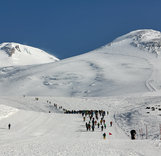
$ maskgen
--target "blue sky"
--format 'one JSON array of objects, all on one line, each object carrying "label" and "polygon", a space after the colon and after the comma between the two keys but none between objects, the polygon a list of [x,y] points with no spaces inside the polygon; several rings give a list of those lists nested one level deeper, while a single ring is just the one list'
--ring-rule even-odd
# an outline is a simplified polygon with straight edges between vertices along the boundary
[{"label": "blue sky", "polygon": [[62,59],[81,54],[90,51],[106,44],[110,42],[117,37],[134,30],[139,29],[152,29],[161,31],[161,17],[160,19],[161,11],[161,0],[0,0],[0,42],[16,42],[40,48]]}]

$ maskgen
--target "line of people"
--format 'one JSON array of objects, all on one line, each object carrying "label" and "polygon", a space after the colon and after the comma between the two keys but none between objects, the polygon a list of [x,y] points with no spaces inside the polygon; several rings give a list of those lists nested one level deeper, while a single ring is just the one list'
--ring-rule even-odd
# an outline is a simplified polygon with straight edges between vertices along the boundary
[{"label": "line of people", "polygon": [[[107,125],[106,124],[105,117],[106,113],[108,116],[109,112],[107,110],[107,114],[105,111],[90,111],[87,113],[88,112],[84,113],[82,112],[83,121],[87,123],[85,123],[86,129],[88,131],[95,131],[95,128],[98,128],[99,129],[100,127],[102,132],[105,128],[106,130]],[[105,140],[106,136],[106,133],[103,133],[103,137]],[[111,120],[110,125],[112,128],[112,122]],[[86,120],[89,119],[89,121]],[[99,119],[100,117],[100,121]]]}]

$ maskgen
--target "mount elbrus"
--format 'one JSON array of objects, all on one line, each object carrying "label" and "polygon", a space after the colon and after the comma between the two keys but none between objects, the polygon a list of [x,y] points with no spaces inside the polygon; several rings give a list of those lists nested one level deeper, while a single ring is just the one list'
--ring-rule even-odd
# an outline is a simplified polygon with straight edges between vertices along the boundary
[{"label": "mount elbrus", "polygon": [[[40,95],[53,96],[82,97],[86,96],[89,97],[120,96],[130,94],[142,94],[153,91],[160,92],[161,87],[161,59],[160,55],[161,49],[161,33],[153,30],[138,30],[129,33],[116,39],[112,42],[102,47],[87,53],[81,55],[58,61],[58,59],[53,56],[47,54],[38,49],[14,43],[4,43],[0,45],[0,57],[1,61],[0,76],[0,95]],[[30,65],[31,66],[19,66],[22,65]],[[33,65],[35,64],[42,64],[40,65]]]}]

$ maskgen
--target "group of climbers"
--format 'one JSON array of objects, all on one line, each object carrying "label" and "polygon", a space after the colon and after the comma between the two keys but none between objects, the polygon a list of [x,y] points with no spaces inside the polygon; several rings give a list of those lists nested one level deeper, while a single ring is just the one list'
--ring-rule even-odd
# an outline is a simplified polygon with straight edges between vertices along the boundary
[{"label": "group of climbers", "polygon": [[[107,110],[107,113],[106,112],[102,110],[97,110],[99,111],[95,110],[96,111],[90,110],[92,111],[82,111],[82,113],[83,121],[86,122],[85,125],[87,131],[95,131],[95,128],[99,129],[99,127],[102,132],[107,128],[105,117],[106,115],[107,114],[108,116],[109,112]],[[106,133],[103,133],[103,137],[105,140],[106,136]],[[109,124],[109,126],[113,127],[112,126],[112,120]]]},{"label": "group of climbers", "polygon": [[[101,129],[102,133],[107,126],[106,123],[104,116],[105,118],[106,112],[104,111],[88,111],[84,112],[84,110],[82,113],[83,121],[87,123],[85,123],[86,129],[88,131],[95,131],[96,126],[98,130],[100,127]],[[131,138],[133,141],[136,137],[136,132],[137,131],[133,130],[129,133],[131,134]],[[111,121],[110,120],[109,127],[112,127],[113,126],[113,122]],[[104,131],[103,136],[103,138],[106,139],[106,134]],[[111,135],[113,134],[109,132],[109,135]],[[109,113],[108,111],[107,116]],[[100,121],[99,119],[100,117]]]}]

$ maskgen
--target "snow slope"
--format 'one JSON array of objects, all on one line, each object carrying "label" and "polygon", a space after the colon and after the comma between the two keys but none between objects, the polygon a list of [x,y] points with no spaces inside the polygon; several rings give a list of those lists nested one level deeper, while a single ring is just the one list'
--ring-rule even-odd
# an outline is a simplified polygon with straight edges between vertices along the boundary
[{"label": "snow slope", "polygon": [[0,44],[0,67],[13,66],[23,65],[38,64],[53,62],[60,60],[56,58],[57,57],[51,55],[40,49],[17,43],[9,42],[4,43]]},{"label": "snow slope", "polygon": [[[160,156],[161,148],[161,144],[160,140],[141,139],[138,136],[136,141],[130,139],[126,134],[123,128],[126,124],[122,124],[121,120],[115,120],[115,116],[117,115],[116,108],[117,108],[118,113],[122,108],[123,101],[129,101],[128,97],[121,98],[117,97],[105,98],[69,98],[37,97],[40,99],[35,101],[35,97],[1,97],[0,103],[3,103],[3,109],[4,106],[11,107],[18,109],[20,111],[15,112],[12,116],[8,116],[8,118],[3,118],[0,123],[0,156],[17,156],[21,155],[26,156],[30,155],[39,156],[57,156],[61,155],[65,156],[70,155],[74,156],[76,155],[81,156],[99,155],[106,156],[104,155],[115,156],[150,156],[154,155],[156,156]],[[55,102],[60,106],[66,107],[71,110],[74,109],[103,109],[109,111],[109,115],[105,117],[107,128],[102,131],[96,127],[94,132],[86,132],[85,126],[85,122],[82,121],[82,115],[62,114],[60,109],[56,110],[52,108]],[[152,104],[157,101],[152,97],[140,97],[136,99],[135,97],[131,98],[131,102],[135,102],[139,103],[148,101]],[[103,140],[102,136],[103,132],[107,133],[107,139]],[[7,127],[8,123],[11,123],[11,130],[8,130]],[[108,126],[110,121],[113,121],[113,127]],[[89,122],[89,117],[85,120]],[[110,131],[113,135],[108,135]],[[161,97],[157,97],[159,101],[159,98],[161,101]],[[52,103],[47,103],[47,100],[51,102]],[[137,108],[137,106],[133,105],[133,107]],[[50,109],[51,113],[47,113]],[[58,110],[58,114],[54,112]],[[136,115],[136,119],[140,118]],[[153,128],[149,129],[149,132]],[[117,122],[119,125],[118,127]]]},{"label": "snow slope", "polygon": [[[160,131],[159,126],[161,123],[161,99],[160,95],[161,83],[160,76],[161,78],[160,37],[160,32],[152,30],[138,30],[125,35],[119,38],[107,45],[86,54],[53,63],[23,66],[9,66],[0,68],[0,139],[0,156],[29,156],[57,156],[76,155],[80,156],[84,155],[119,156],[160,156],[161,150]],[[71,110],[98,109],[109,111],[109,115],[105,117],[107,128],[102,131],[96,127],[94,132],[86,132],[85,123],[82,119],[82,116],[77,114],[63,114],[63,108]],[[132,129],[136,129],[137,135],[136,140],[130,140],[129,134]],[[103,132],[107,134],[107,139],[103,140],[102,136]],[[113,127],[109,126],[109,121],[113,121]],[[8,123],[11,123],[11,130],[8,130]],[[58,108],[54,108],[54,104],[58,104]],[[146,136],[146,126],[148,134]],[[89,118],[85,119],[88,123]],[[55,97],[57,96],[65,96],[63,97]]]},{"label": "snow slope", "polygon": [[4,67],[0,68],[0,95],[26,95],[61,96],[71,96],[80,97],[85,96],[90,97],[117,96],[131,94],[143,94],[147,92],[159,92],[161,88],[161,72],[160,68],[161,66],[160,45],[161,36],[159,32],[152,30],[138,30],[125,35],[115,40],[111,43],[93,51],[82,55],[66,59],[55,63],[51,63],[43,65],[35,65],[19,67]]}]

